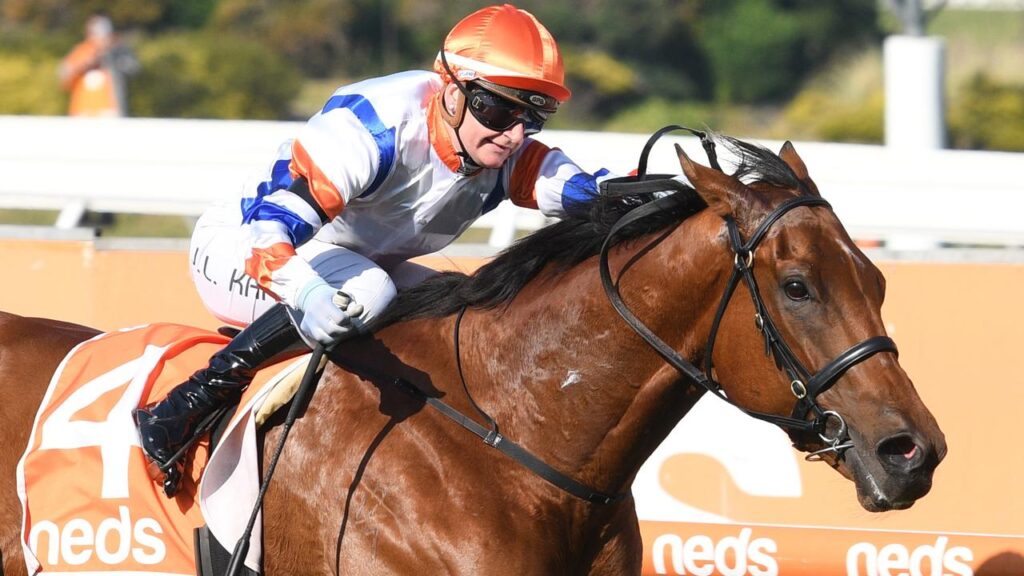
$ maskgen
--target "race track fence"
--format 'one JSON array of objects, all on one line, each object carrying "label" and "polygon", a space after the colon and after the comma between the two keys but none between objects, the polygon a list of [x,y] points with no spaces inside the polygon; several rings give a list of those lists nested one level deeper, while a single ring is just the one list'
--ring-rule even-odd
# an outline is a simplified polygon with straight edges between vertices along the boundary
[{"label": "race track fence", "polygon": [[[55,226],[68,229],[78,225],[85,211],[198,216],[213,200],[233,196],[253,171],[263,169],[281,142],[296,134],[302,122],[153,119],[91,119],[56,117],[0,116],[0,172],[0,208],[60,210]],[[1020,174],[1024,153],[936,150],[898,150],[872,145],[794,142],[818,186],[856,240],[879,241],[892,250],[923,250],[948,245],[1024,247],[1024,178]],[[648,135],[551,130],[537,136],[543,143],[562,148],[588,172],[604,168],[623,175],[633,169]],[[508,245],[519,233],[535,229],[550,221],[535,211],[519,209],[506,202],[474,225],[489,230],[491,247]],[[672,144],[679,143],[694,160],[707,162],[698,141],[694,137],[667,136],[652,151],[650,172],[680,173]],[[776,151],[782,142],[757,141]]]}]

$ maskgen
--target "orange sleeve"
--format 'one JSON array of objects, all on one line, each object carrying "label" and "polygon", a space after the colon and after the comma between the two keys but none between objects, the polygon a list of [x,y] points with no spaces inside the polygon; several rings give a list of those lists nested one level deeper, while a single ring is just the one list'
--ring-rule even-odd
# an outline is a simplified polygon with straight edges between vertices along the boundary
[{"label": "orange sleeve", "polygon": [[277,295],[269,290],[272,273],[285,265],[296,254],[293,246],[287,243],[277,243],[265,248],[253,248],[251,254],[245,261],[245,273],[256,280],[259,286],[277,298]]},{"label": "orange sleeve", "polygon": [[289,169],[293,178],[304,177],[308,183],[311,195],[326,215],[329,221],[341,213],[345,205],[344,200],[339,191],[321,169],[315,165],[309,154],[299,141],[295,140],[292,146],[292,158]]},{"label": "orange sleeve", "polygon": [[517,160],[510,178],[509,198],[515,205],[534,209],[538,208],[535,185],[540,171],[541,164],[550,150],[549,147],[538,141],[532,140]]}]

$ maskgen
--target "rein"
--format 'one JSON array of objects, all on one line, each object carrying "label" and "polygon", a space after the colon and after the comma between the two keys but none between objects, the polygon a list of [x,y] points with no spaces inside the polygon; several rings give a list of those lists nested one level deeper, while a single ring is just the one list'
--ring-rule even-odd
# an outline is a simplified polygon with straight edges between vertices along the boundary
[{"label": "rein", "polygon": [[[643,149],[636,176],[606,182],[606,192],[616,189],[616,194],[658,193],[662,195],[627,212],[610,229],[600,250],[599,268],[603,287],[611,303],[629,327],[648,343],[662,358],[688,379],[752,417],[769,422],[794,433],[817,433],[827,447],[807,455],[807,460],[820,460],[825,453],[834,452],[841,457],[843,451],[852,447],[844,418],[835,411],[821,409],[816,397],[831,387],[849,368],[880,352],[897,352],[895,344],[888,336],[878,336],[866,339],[840,354],[814,375],[807,370],[785,342],[765,306],[753,274],[754,252],[771,227],[785,214],[798,207],[832,206],[821,197],[801,196],[784,201],[764,219],[746,242],[742,241],[737,224],[730,216],[726,218],[734,264],[733,271],[718,307],[707,342],[704,371],[695,366],[662,340],[630,311],[618,291],[618,283],[612,279],[608,263],[608,254],[617,233],[627,226],[678,203],[678,193],[689,189],[679,181],[666,177],[646,179],[647,157],[656,140],[666,133],[675,130],[685,130],[699,137],[712,167],[721,171],[716,155],[714,142],[706,133],[673,124],[661,129],[651,136]],[[790,417],[748,410],[729,399],[713,376],[712,356],[717,334],[728,304],[741,280],[746,283],[754,304],[756,327],[764,334],[766,354],[771,354],[791,380],[790,388],[797,400]],[[554,486],[580,499],[597,504],[607,504],[620,501],[627,496],[627,492],[611,495],[584,485],[547,464],[516,443],[500,435],[498,423],[476,403],[469,391],[462,367],[459,343],[460,327],[467,308],[463,307],[456,318],[453,333],[457,370],[465,393],[474,408],[487,423],[485,427],[438,398],[430,396],[402,379],[395,379],[396,386],[430,405],[448,418],[481,438],[485,444],[499,450]],[[835,435],[827,436],[827,429],[830,419],[838,423]],[[813,420],[806,420],[811,411],[815,416]]]}]

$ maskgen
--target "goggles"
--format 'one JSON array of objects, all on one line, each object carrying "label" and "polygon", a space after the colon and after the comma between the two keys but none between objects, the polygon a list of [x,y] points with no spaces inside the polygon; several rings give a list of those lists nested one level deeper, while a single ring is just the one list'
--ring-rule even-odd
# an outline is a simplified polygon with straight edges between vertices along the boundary
[{"label": "goggles", "polygon": [[550,116],[550,113],[532,108],[513,102],[479,86],[471,84],[468,91],[467,104],[470,111],[476,120],[487,129],[499,132],[506,131],[518,123],[522,123],[524,128],[524,135],[530,135],[539,133]]}]

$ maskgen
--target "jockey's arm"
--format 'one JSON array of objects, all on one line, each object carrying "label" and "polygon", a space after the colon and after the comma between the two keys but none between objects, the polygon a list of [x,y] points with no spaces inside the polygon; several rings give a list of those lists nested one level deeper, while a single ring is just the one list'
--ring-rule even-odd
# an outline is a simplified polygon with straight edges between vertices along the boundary
[{"label": "jockey's arm", "polygon": [[585,172],[558,148],[551,148],[538,141],[529,139],[512,160],[508,186],[510,200],[517,206],[538,209],[547,216],[560,218],[570,214],[587,211],[592,199],[597,196],[599,183],[616,175],[603,168],[592,174]]},{"label": "jockey's arm", "polygon": [[246,271],[262,288],[287,304],[300,308],[304,297],[324,282],[308,262],[295,256],[295,248],[310,240],[321,228],[340,214],[349,200],[357,196],[370,186],[377,174],[379,157],[376,141],[357,118],[343,109],[332,109],[316,115],[308,121],[279,162],[287,162],[288,174],[274,184],[274,189],[258,196],[243,212],[242,226],[248,227],[248,255],[246,259]]}]

